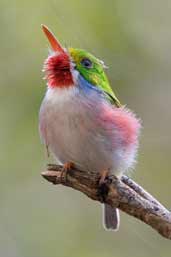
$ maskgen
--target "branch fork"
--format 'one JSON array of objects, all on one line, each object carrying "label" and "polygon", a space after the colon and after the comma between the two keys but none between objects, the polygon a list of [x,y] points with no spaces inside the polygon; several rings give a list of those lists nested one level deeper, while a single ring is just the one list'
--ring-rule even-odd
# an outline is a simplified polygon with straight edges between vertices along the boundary
[{"label": "branch fork", "polygon": [[119,179],[112,175],[108,177],[105,184],[99,187],[99,183],[100,175],[96,173],[88,171],[82,171],[71,167],[71,169],[64,173],[63,170],[63,166],[53,164],[49,165],[47,170],[40,174],[48,181],[54,184],[61,184],[65,186],[70,187],[83,193],[92,199],[98,201],[102,203],[106,203],[112,206],[112,207],[116,207],[130,215],[142,221],[150,226],[167,239],[171,239],[171,212],[167,210],[164,206],[145,190],[131,179],[126,176],[123,176]]}]

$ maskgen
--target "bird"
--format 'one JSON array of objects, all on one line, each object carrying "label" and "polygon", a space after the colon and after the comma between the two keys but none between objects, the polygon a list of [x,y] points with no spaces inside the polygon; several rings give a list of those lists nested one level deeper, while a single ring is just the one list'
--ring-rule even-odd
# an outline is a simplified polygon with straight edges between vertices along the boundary
[{"label": "bird", "polygon": [[[119,101],[114,92],[111,86],[105,71],[106,67],[103,61],[97,58],[92,54],[83,49],[68,47],[63,47],[47,26],[41,25],[44,32],[50,45],[50,50],[43,66],[44,78],[47,82],[47,89],[43,100],[41,104],[39,115],[39,128],[40,136],[43,142],[55,158],[55,161],[63,165],[64,169],[68,169],[73,165],[77,168],[84,171],[92,171],[99,174],[100,177],[99,186],[105,183],[106,177],[112,174],[120,179],[126,172],[135,166],[139,141],[139,137],[141,126],[141,121],[135,114]],[[103,225],[106,230],[118,231],[120,221],[119,210],[106,204],[102,204],[103,210]]]}]

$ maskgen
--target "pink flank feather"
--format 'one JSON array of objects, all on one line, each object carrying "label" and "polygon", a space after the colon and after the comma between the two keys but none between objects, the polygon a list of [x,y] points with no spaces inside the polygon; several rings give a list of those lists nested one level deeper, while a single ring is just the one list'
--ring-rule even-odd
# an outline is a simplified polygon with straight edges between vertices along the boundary
[{"label": "pink flank feather", "polygon": [[138,141],[139,132],[141,127],[140,120],[135,117],[134,113],[131,112],[127,109],[123,107],[119,108],[115,108],[107,107],[105,104],[103,111],[102,111],[100,116],[99,119],[102,120],[108,124],[115,124],[116,130],[120,132],[120,138],[123,138],[122,143],[124,147],[129,148],[129,147],[137,145]]}]

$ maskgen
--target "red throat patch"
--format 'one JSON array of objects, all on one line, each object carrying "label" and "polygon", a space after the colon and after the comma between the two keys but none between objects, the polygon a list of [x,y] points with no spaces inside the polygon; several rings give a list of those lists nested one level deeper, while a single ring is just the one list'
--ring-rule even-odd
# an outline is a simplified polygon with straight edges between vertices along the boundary
[{"label": "red throat patch", "polygon": [[50,56],[46,59],[44,64],[45,78],[48,82],[48,86],[53,88],[55,87],[59,87],[59,88],[72,86],[74,84],[71,72],[70,60],[68,55],[66,54],[68,53],[61,53],[59,54],[55,54]]}]

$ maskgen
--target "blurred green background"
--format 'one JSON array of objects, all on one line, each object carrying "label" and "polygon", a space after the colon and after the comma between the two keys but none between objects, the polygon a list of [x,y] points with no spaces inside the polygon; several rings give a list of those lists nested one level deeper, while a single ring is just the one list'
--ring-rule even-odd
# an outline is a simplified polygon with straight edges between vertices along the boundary
[{"label": "blurred green background", "polygon": [[46,89],[45,83],[42,79],[42,64],[47,54],[47,41],[40,28],[41,23],[48,25],[55,33],[62,43],[69,46],[85,48],[103,60],[111,68],[107,71],[113,87],[122,102],[135,111],[143,121],[143,128],[140,147],[139,160],[133,178],[143,186],[169,208],[171,207],[171,173],[170,169],[171,151],[171,35],[171,2],[159,0],[132,0],[128,1],[120,0],[93,0],[81,1],[76,0],[64,1],[57,0],[33,1],[10,1],[0,0],[0,115],[1,119],[0,152],[0,257],[9,257],[109,257],[113,256],[120,257],[171,257],[171,243],[163,238],[149,227],[122,212],[121,219],[121,227],[118,233],[107,232],[103,230],[101,223],[101,206],[79,193],[68,188],[53,186],[41,178],[40,173],[44,169],[47,162],[44,149],[39,140],[38,127],[38,117],[39,107]]}]

